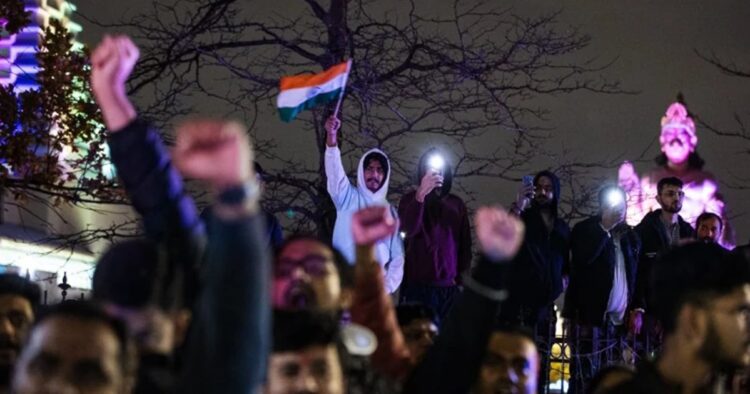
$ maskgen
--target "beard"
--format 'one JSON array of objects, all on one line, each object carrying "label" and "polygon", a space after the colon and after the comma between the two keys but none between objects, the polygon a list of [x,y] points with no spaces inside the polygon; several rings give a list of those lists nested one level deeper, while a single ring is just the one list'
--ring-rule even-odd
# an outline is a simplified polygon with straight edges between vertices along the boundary
[{"label": "beard", "polygon": [[[699,357],[706,362],[715,370],[724,373],[732,372],[740,368],[744,367],[743,363],[741,359],[735,359],[729,355],[723,348],[721,339],[716,329],[713,321],[710,321],[706,338],[698,353]],[[746,350],[750,344],[750,340],[746,339],[743,345]]]},{"label": "beard", "polygon": [[674,203],[674,204],[667,206],[663,207],[662,209],[667,212],[670,213],[675,214],[680,212],[682,207],[682,204],[680,203]]}]

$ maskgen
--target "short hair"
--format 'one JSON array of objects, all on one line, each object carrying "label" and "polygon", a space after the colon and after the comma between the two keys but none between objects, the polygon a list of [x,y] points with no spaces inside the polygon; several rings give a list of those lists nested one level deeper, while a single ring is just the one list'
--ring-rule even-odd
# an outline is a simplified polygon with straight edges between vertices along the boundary
[{"label": "short hair", "polygon": [[128,335],[127,329],[124,322],[107,314],[102,306],[91,301],[73,300],[68,300],[47,308],[43,312],[33,325],[37,328],[47,320],[58,317],[63,318],[69,318],[88,321],[98,322],[103,324],[112,331],[117,341],[120,348],[119,363],[124,374],[129,375],[133,374],[136,366],[134,347]]},{"label": "short hair", "polygon": [[384,174],[388,175],[389,168],[388,161],[384,155],[379,152],[375,151],[370,153],[366,155],[363,161],[363,170],[367,168],[371,160],[377,160],[381,166]]},{"label": "short hair", "polygon": [[723,221],[720,216],[714,213],[710,212],[703,212],[698,216],[696,220],[695,225],[696,230],[697,230],[701,222],[708,219],[712,218],[716,219],[719,223],[721,229],[723,229]]},{"label": "short hair", "polygon": [[704,305],[711,300],[730,293],[740,286],[750,283],[750,263],[743,253],[730,253],[719,245],[711,243],[692,243],[669,251],[655,262],[652,270],[651,287],[651,302],[655,315],[660,321],[665,333],[672,333],[676,328],[678,314],[685,304]]},{"label": "short hair", "polygon": [[509,324],[506,322],[501,321],[497,321],[492,329],[492,333],[501,333],[503,334],[519,336],[529,340],[536,347],[536,340],[533,331],[529,328],[525,326],[519,325]]},{"label": "short hair", "polygon": [[35,283],[25,278],[15,274],[4,273],[0,275],[0,295],[10,295],[19,296],[29,301],[33,310],[37,309],[41,301],[41,292],[39,286]]},{"label": "short hair", "polygon": [[307,240],[317,242],[329,248],[333,254],[334,265],[335,265],[339,276],[340,282],[342,288],[352,288],[354,285],[354,271],[353,267],[342,253],[328,241],[312,234],[300,233],[296,233],[285,239],[283,243],[276,249],[274,257],[274,263],[286,247],[288,245],[296,241]]},{"label": "short hair", "polygon": [[273,309],[273,352],[287,352],[300,351],[313,346],[321,346],[336,345],[339,340],[339,325],[338,314],[307,310],[289,310]]},{"label": "short hair", "polygon": [[399,326],[405,326],[411,323],[412,321],[420,319],[426,319],[439,326],[438,317],[432,308],[422,303],[413,303],[400,304],[396,308],[396,314]]},{"label": "short hair", "polygon": [[664,187],[668,185],[671,186],[675,186],[681,188],[683,187],[683,183],[679,178],[675,177],[667,177],[660,179],[657,184],[657,194],[660,195]]},{"label": "short hair", "polygon": [[183,300],[184,276],[181,270],[175,264],[171,264],[166,250],[158,243],[145,239],[135,239],[116,244],[110,247],[99,260],[96,266],[92,281],[92,292],[93,298],[99,301],[110,302],[122,307],[139,308],[154,305],[170,311],[180,308],[184,305]]}]

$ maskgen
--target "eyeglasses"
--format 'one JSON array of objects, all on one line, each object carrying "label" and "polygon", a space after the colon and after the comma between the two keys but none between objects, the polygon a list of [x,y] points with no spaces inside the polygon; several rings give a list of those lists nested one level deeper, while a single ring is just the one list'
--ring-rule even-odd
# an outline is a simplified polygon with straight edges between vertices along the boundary
[{"label": "eyeglasses", "polygon": [[274,276],[279,277],[289,276],[299,267],[306,273],[311,276],[320,277],[329,273],[329,266],[330,260],[324,256],[316,255],[308,255],[299,260],[287,259],[281,259],[276,262],[274,269]]}]

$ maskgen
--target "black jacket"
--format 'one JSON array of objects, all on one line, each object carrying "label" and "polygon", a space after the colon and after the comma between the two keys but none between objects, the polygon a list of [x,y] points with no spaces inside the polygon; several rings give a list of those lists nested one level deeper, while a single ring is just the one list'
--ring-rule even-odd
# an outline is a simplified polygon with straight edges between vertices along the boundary
[{"label": "black jacket", "polygon": [[546,230],[539,208],[533,207],[522,213],[521,217],[526,227],[524,242],[518,254],[511,262],[510,275],[513,279],[509,284],[509,298],[503,304],[500,314],[500,320],[509,324],[530,326],[543,319],[548,306],[562,293],[562,276],[569,263],[569,252],[570,230],[567,224],[559,218],[555,219],[551,233]]},{"label": "black jacket", "polygon": [[[613,239],[600,225],[601,216],[595,216],[584,220],[574,226],[571,237],[571,263],[570,284],[567,292],[563,314],[567,318],[573,319],[582,324],[593,325],[601,325],[604,321],[605,314],[612,288],[616,264],[615,245]],[[633,298],[635,286],[640,246],[640,241],[636,233],[627,225],[623,223],[614,228],[611,233],[620,237],[620,247],[624,259],[628,293],[628,305]]]},{"label": "black jacket", "polygon": [[[658,210],[648,213],[634,229],[641,241],[638,276],[636,280],[636,292],[633,307],[647,310],[649,292],[648,288],[650,279],[651,266],[658,256],[670,248],[669,242],[664,225],[662,223],[660,217],[662,210]],[[695,232],[691,225],[678,216],[680,238],[695,238]]]}]

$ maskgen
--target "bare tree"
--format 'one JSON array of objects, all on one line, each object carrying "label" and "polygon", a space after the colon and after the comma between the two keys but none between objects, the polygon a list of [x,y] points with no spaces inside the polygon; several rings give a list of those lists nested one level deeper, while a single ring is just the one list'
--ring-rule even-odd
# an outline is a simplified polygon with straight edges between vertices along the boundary
[{"label": "bare tree", "polygon": [[[402,194],[410,183],[419,144],[447,145],[454,155],[457,178],[481,177],[516,178],[532,157],[546,154],[542,149],[546,130],[535,127],[547,112],[531,104],[534,98],[580,91],[621,93],[618,83],[605,80],[599,73],[609,65],[594,58],[573,62],[590,43],[590,37],[571,27],[558,25],[556,12],[530,18],[495,6],[493,1],[455,1],[444,10],[435,11],[434,2],[405,1],[390,3],[360,0],[299,0],[280,4],[276,13],[260,18],[249,3],[235,0],[159,0],[147,11],[117,23],[95,22],[134,34],[143,54],[130,83],[131,93],[137,95],[143,113],[164,124],[193,109],[184,96],[201,96],[201,103],[245,116],[252,130],[259,118],[272,111],[280,76],[308,71],[313,73],[346,59],[354,60],[343,106],[343,155],[359,155],[365,148],[378,147],[388,152],[393,164],[391,193]],[[298,121],[300,143],[315,143],[311,162],[287,156],[276,140],[255,133],[260,158],[273,162],[274,171],[268,186],[267,210],[293,215],[297,228],[330,231],[335,213],[326,192],[323,162],[325,143],[323,124],[332,108],[323,108],[304,115]]]}]

